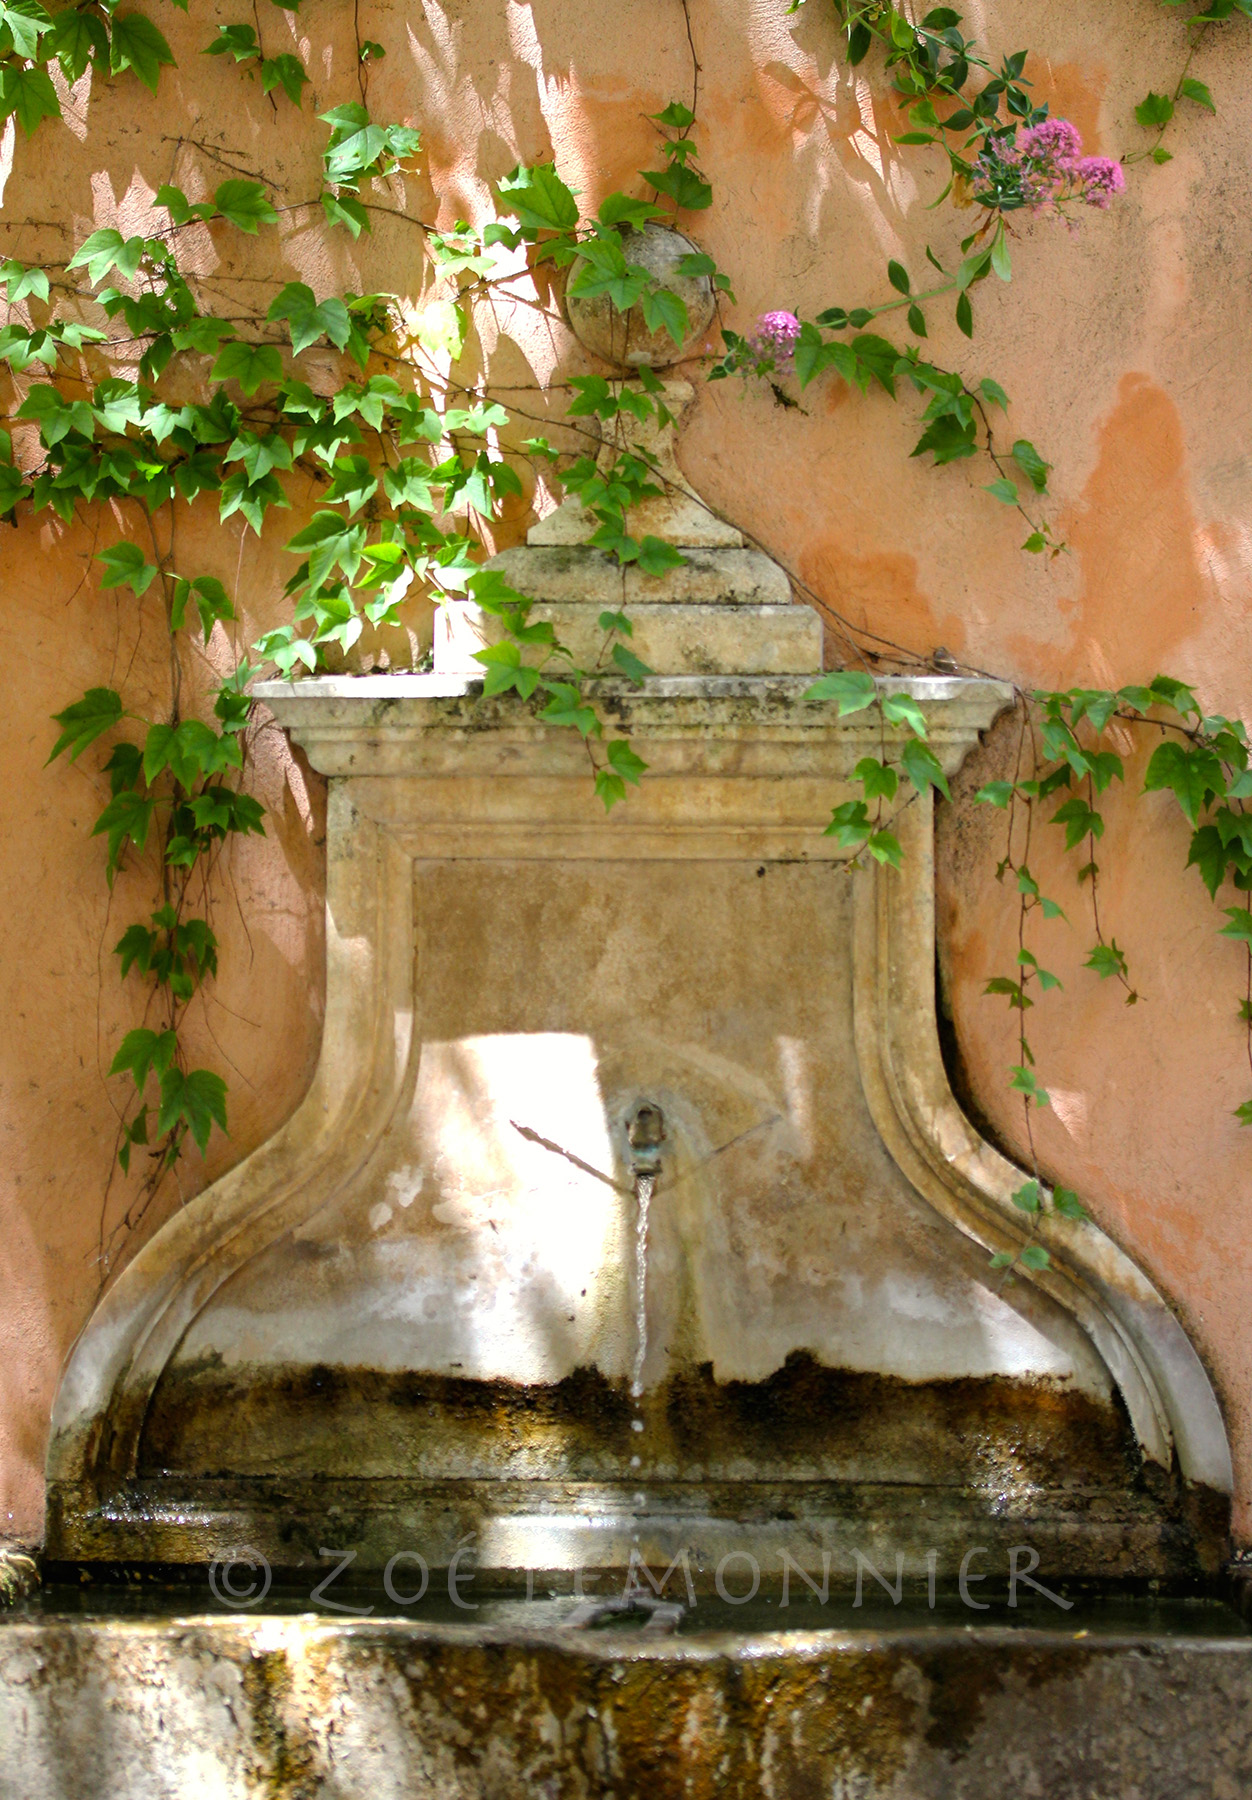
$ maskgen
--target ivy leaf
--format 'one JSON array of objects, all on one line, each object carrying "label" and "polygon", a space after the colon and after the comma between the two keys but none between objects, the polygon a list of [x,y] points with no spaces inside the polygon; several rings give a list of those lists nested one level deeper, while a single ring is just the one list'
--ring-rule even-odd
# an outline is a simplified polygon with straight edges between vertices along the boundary
[{"label": "ivy leaf", "polygon": [[295,106],[301,106],[301,89],[310,79],[303,65],[295,55],[286,53],[273,58],[263,59],[261,65],[262,90],[268,95],[276,86],[280,86]]},{"label": "ivy leaf", "polygon": [[898,789],[898,777],[896,771],[876,758],[866,757],[859,761],[854,771],[855,778],[862,782],[866,800],[871,801],[880,797],[890,801],[894,799]]},{"label": "ivy leaf", "polygon": [[226,1132],[226,1084],[220,1076],[202,1068],[185,1074],[172,1064],[160,1078],[160,1103],[156,1126],[157,1137],[163,1137],[181,1123],[186,1125],[203,1154],[214,1123]]},{"label": "ivy leaf", "polygon": [[206,645],[216,622],[232,620],[235,616],[232,603],[222,583],[212,576],[201,576],[192,581],[179,579],[175,583],[170,615],[170,627],[176,631],[184,626],[187,606],[192,603],[197,609]]},{"label": "ivy leaf", "polygon": [[872,705],[877,698],[876,684],[870,675],[861,671],[836,671],[823,676],[805,690],[804,698],[811,700],[837,700],[839,718],[858,712]]},{"label": "ivy leaf", "polygon": [[1062,1216],[1076,1222],[1088,1221],[1090,1215],[1082,1205],[1076,1193],[1058,1184],[1052,1191],[1052,1205],[1054,1210]]},{"label": "ivy leaf", "polygon": [[575,728],[583,738],[602,735],[602,727],[594,709],[584,702],[577,687],[571,683],[550,681],[545,684],[552,696],[538,716],[547,723]]},{"label": "ivy leaf", "polygon": [[332,470],[332,484],[325,497],[330,504],[346,504],[351,517],[373,497],[378,490],[379,482],[368,460],[361,456],[337,459]]},{"label": "ivy leaf", "polygon": [[1048,1250],[1040,1244],[1027,1244],[1020,1252],[1019,1260],[1025,1267],[1037,1271],[1044,1271],[1050,1266],[1051,1260]]},{"label": "ivy leaf", "polygon": [[320,197],[325,217],[330,225],[344,225],[355,239],[371,230],[367,211],[360,201],[346,193],[337,195],[327,188]]},{"label": "ivy leaf", "polygon": [[1013,1066],[1011,1071],[1010,1088],[1023,1094],[1028,1100],[1033,1099],[1038,1107],[1050,1105],[1050,1094],[1039,1086],[1033,1069],[1025,1066]]},{"label": "ivy leaf", "polygon": [[246,233],[256,235],[261,225],[272,225],[278,223],[278,214],[261,183],[241,179],[232,179],[219,185],[213,196],[213,203],[220,215]]},{"label": "ivy leaf", "polygon": [[160,66],[174,66],[175,60],[166,39],[152,22],[142,15],[133,13],[113,16],[111,27],[110,68],[115,75],[130,67],[154,95],[158,84]]},{"label": "ivy leaf", "polygon": [[614,770],[624,781],[637,785],[649,765],[637,755],[624,737],[610,741],[607,747],[608,759]]},{"label": "ivy leaf", "polygon": [[212,376],[217,381],[237,380],[245,395],[252,396],[262,384],[267,382],[278,383],[282,381],[283,370],[281,354],[276,347],[235,341],[226,344],[213,365]]},{"label": "ivy leaf", "polygon": [[11,515],[18,501],[29,493],[29,489],[20,469],[8,462],[0,461],[0,516]]},{"label": "ivy leaf", "polygon": [[92,835],[107,834],[108,846],[107,873],[111,878],[117,867],[124,844],[129,839],[140,853],[144,849],[156,802],[152,797],[145,798],[133,790],[122,790],[113,797],[94,823]]},{"label": "ivy leaf", "polygon": [[[189,792],[205,776],[219,774],[242,767],[242,753],[237,737],[217,733],[199,719],[183,720],[173,733],[166,749],[166,761],[176,781]],[[145,775],[147,775],[147,755],[145,749]]]},{"label": "ivy leaf", "polygon": [[1149,762],[1144,779],[1144,792],[1167,789],[1174,793],[1182,810],[1193,827],[1197,825],[1200,811],[1211,797],[1220,796],[1226,790],[1221,762],[1213,752],[1202,747],[1187,751],[1177,742],[1168,740],[1158,746]]},{"label": "ivy leaf", "polygon": [[[597,220],[604,226],[640,226],[663,215],[662,209],[649,202],[630,197],[616,191],[603,201],[597,212]],[[715,266],[710,258],[689,255],[680,260],[680,273],[686,275],[711,274]],[[696,260],[709,263],[709,268],[689,269],[686,265]]]},{"label": "ivy leaf", "polygon": [[951,413],[943,413],[929,424],[911,453],[914,457],[930,452],[934,454],[936,466],[943,466],[956,460],[974,456],[978,450],[976,421],[972,418],[963,420]]},{"label": "ivy leaf", "polygon": [[138,598],[144,593],[157,574],[156,566],[147,563],[140,547],[128,541],[124,540],[97,555],[96,560],[104,565],[106,572],[99,585],[105,590],[128,584]]},{"label": "ivy leaf", "polygon": [[171,337],[177,350],[189,350],[204,354],[215,354],[224,342],[230,341],[235,335],[235,327],[227,321],[209,316],[194,319],[174,330]]},{"label": "ivy leaf", "polygon": [[1126,957],[1113,939],[1109,944],[1098,944],[1092,947],[1084,966],[1094,971],[1101,979],[1118,978],[1125,978],[1128,971],[1128,965]]},{"label": "ivy leaf", "polygon": [[639,568],[648,576],[659,577],[672,568],[684,565],[687,560],[678,549],[667,541],[651,535],[647,535],[639,542],[637,560]]},{"label": "ivy leaf", "polygon": [[434,514],[434,503],[431,487],[431,466],[419,458],[400,459],[398,466],[385,468],[383,472],[383,487],[390,502],[394,507],[410,506],[428,514]]},{"label": "ivy leaf", "polygon": [[645,678],[655,672],[623,644],[615,644],[612,653],[612,663],[634,684],[641,685]]},{"label": "ivy leaf", "polygon": [[1066,833],[1066,850],[1074,849],[1089,835],[1099,838],[1104,834],[1104,821],[1100,814],[1092,809],[1079,797],[1075,796],[1060,806],[1049,822],[1054,825],[1064,826]]},{"label": "ivy leaf", "polygon": [[303,283],[293,282],[283,287],[269,308],[266,318],[271,322],[288,320],[293,352],[297,354],[325,336],[338,348],[344,348],[350,334],[351,324],[347,308],[342,300],[333,296],[318,304],[312,289]]},{"label": "ivy leaf", "polygon": [[925,715],[920,705],[913,696],[903,693],[890,693],[883,697],[882,709],[884,718],[888,723],[906,725],[918,738],[925,739],[928,733]]},{"label": "ivy leaf", "polygon": [[231,54],[237,63],[257,56],[259,52],[256,33],[252,26],[242,23],[218,26],[218,35],[205,49],[203,53],[209,55]]},{"label": "ivy leaf", "polygon": [[606,812],[610,812],[615,804],[626,798],[626,786],[622,777],[609,768],[603,767],[596,770],[594,780],[595,795],[603,801]]},{"label": "ivy leaf", "polygon": [[0,277],[5,283],[7,301],[12,305],[32,294],[41,301],[47,301],[49,296],[49,282],[46,272],[40,268],[29,268],[14,260],[6,260],[0,267]]},{"label": "ivy leaf", "polygon": [[1252,911],[1245,907],[1224,908],[1228,923],[1221,928],[1221,934],[1241,941],[1252,942]]},{"label": "ivy leaf", "polygon": [[76,83],[93,57],[103,66],[107,62],[109,45],[108,34],[102,21],[95,15],[70,6],[60,10],[54,15],[53,26],[46,53],[56,58],[68,83],[72,85]]},{"label": "ivy leaf", "polygon": [[1225,879],[1228,859],[1226,846],[1218,829],[1212,825],[1206,825],[1193,833],[1186,867],[1196,866],[1213,900]]},{"label": "ivy leaf", "polygon": [[947,779],[940,763],[928,746],[915,739],[905,744],[901,753],[901,761],[905,772],[912,784],[920,794],[924,794],[932,787],[937,788],[947,798],[951,798]]},{"label": "ivy leaf", "polygon": [[42,119],[60,116],[60,105],[50,78],[43,68],[17,68],[7,66],[0,70],[0,117],[16,116],[28,137],[32,134]]},{"label": "ivy leaf", "polygon": [[1031,1214],[1038,1214],[1041,1205],[1040,1186],[1038,1180],[1030,1180],[1012,1194],[1012,1204],[1018,1209]]},{"label": "ivy leaf", "polygon": [[519,645],[507,639],[474,653],[474,659],[480,662],[486,670],[483,690],[485,698],[515,689],[523,699],[529,698],[538,686],[540,678],[538,670],[531,665],[523,664]]},{"label": "ivy leaf", "polygon": [[681,347],[689,331],[689,316],[687,306],[680,296],[663,287],[650,292],[645,290],[640,301],[648,331],[656,332],[665,329],[676,345]]},{"label": "ivy leaf", "polygon": [[136,236],[126,240],[116,229],[104,228],[91,234],[69,260],[67,268],[85,267],[91,284],[96,286],[115,266],[124,278],[130,279],[136,274],[143,254],[144,238]]},{"label": "ivy leaf", "polygon": [[685,130],[695,123],[695,114],[680,101],[672,101],[660,112],[654,115],[647,115],[657,124],[676,130]]},{"label": "ivy leaf", "polygon": [[976,792],[975,801],[992,805],[1000,809],[1006,809],[1014,793],[1014,784],[1009,781],[995,781],[985,785]]},{"label": "ivy leaf", "polygon": [[1135,107],[1135,118],[1140,125],[1146,128],[1162,128],[1172,119],[1175,109],[1173,100],[1169,96],[1150,91],[1143,101]]},{"label": "ivy leaf", "polygon": [[1038,493],[1047,493],[1047,476],[1051,466],[1042,458],[1029,440],[1019,439],[1013,444],[1012,453],[1014,460]]},{"label": "ivy leaf", "polygon": [[1252,1125],[1252,1099],[1243,1103],[1233,1111],[1240,1124],[1245,1126]]},{"label": "ivy leaf", "polygon": [[567,231],[578,225],[579,211],[576,197],[557,174],[553,164],[540,164],[529,168],[521,163],[498,183],[499,192],[508,209],[515,213],[524,231],[552,230]]},{"label": "ivy leaf", "polygon": [[1180,88],[1181,95],[1204,107],[1212,113],[1216,113],[1216,107],[1209,89],[1203,82],[1188,76],[1182,82]]},{"label": "ivy leaf", "polygon": [[319,510],[309,525],[290,540],[288,547],[291,551],[307,553],[309,560],[309,584],[315,591],[335,569],[342,569],[345,578],[351,582],[359,568],[365,539],[364,525],[350,526],[341,513],[331,510]]},{"label": "ivy leaf", "polygon": [[520,591],[510,585],[498,569],[475,567],[465,585],[476,602],[487,612],[495,616],[502,616],[509,610],[515,608],[525,610],[532,604]]},{"label": "ivy leaf", "polygon": [[670,198],[680,210],[703,210],[711,205],[713,194],[711,185],[694,170],[681,161],[675,159],[665,171],[641,171],[642,177],[652,185],[656,191]]},{"label": "ivy leaf", "polygon": [[[137,923],[129,927],[114,947],[114,952],[121,960],[120,976],[124,979],[132,966],[138,966],[141,976],[149,973],[156,935],[142,925]],[[110,1073],[119,1072],[115,1066],[110,1069]]]},{"label": "ivy leaf", "polygon": [[446,298],[427,303],[417,316],[413,329],[419,343],[432,355],[444,354],[455,360],[460,356],[466,333],[467,321],[464,309]]},{"label": "ivy leaf", "polygon": [[332,126],[332,138],[324,156],[324,164],[328,180],[335,182],[354,176],[376,161],[386,147],[386,129],[370,122],[366,106],[354,102],[336,108],[319,117]]},{"label": "ivy leaf", "polygon": [[123,711],[120,695],[112,689],[97,687],[89,690],[84,697],[53,717],[62,730],[48,758],[48,764],[68,749],[71,763],[97,738],[121,720]]},{"label": "ivy leaf", "polygon": [[142,757],[139,745],[123,740],[115,745],[104,767],[110,776],[110,792],[114,795],[129,787],[137,787],[140,778]]},{"label": "ivy leaf", "polygon": [[148,1028],[137,1028],[126,1034],[110,1066],[109,1075],[130,1073],[138,1090],[142,1091],[149,1073],[154,1071],[160,1079],[172,1065],[177,1049],[177,1038],[173,1029],[158,1033]]},{"label": "ivy leaf", "polygon": [[292,448],[280,434],[271,432],[261,436],[245,431],[234,438],[222,461],[229,462],[237,460],[242,462],[249,484],[257,483],[273,469],[289,470],[293,465]]},{"label": "ivy leaf", "polygon": [[984,491],[1008,505],[1017,506],[1019,499],[1018,490],[1013,482],[1006,478],[999,478],[991,483],[984,486]]},{"label": "ivy leaf", "polygon": [[984,987],[984,996],[1002,995],[1007,998],[1011,1009],[1023,1012],[1033,1007],[1034,1003],[1026,993],[1021,983],[1004,976],[991,977]]},{"label": "ivy leaf", "polygon": [[39,38],[52,29],[53,23],[51,16],[37,0],[5,0],[0,6],[0,21],[8,31],[12,41],[12,48],[18,57],[32,61],[39,54]]}]

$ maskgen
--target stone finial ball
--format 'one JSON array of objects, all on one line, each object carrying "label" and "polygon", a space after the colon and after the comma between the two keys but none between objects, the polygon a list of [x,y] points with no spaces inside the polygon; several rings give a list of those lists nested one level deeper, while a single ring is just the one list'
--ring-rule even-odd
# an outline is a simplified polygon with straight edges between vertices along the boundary
[{"label": "stone finial ball", "polygon": [[643,267],[663,286],[677,294],[686,304],[690,326],[682,345],[676,344],[667,330],[649,331],[639,302],[625,313],[617,312],[606,295],[587,297],[566,295],[566,308],[570,323],[580,342],[604,361],[627,367],[667,367],[692,354],[714,316],[714,291],[708,275],[693,277],[678,273],[680,260],[698,248],[679,231],[651,222],[639,229],[631,228],[622,232],[622,248],[628,265]]}]

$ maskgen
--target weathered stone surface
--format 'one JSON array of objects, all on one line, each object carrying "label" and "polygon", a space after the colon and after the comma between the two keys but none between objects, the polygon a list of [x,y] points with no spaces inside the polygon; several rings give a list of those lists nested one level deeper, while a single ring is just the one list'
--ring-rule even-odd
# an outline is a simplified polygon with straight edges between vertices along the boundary
[{"label": "weathered stone surface", "polygon": [[[627,229],[621,233],[621,247],[628,266],[646,269],[656,283],[679,296],[688,310],[688,331],[679,343],[666,331],[650,331],[639,302],[624,313],[618,312],[606,294],[587,297],[566,293],[566,309],[576,336],[594,354],[619,367],[667,367],[694,353],[714,316],[714,293],[709,275],[687,276],[678,269],[682,259],[699,248],[686,236],[655,221],[636,229]],[[570,282],[585,264],[577,261],[571,267]]]},{"label": "weathered stone surface", "polygon": [[[488,1568],[622,1566],[634,1546],[726,1548],[793,1541],[810,1567],[851,1542],[850,1517],[875,1546],[913,1553],[991,1520],[1062,1567],[1177,1576],[1214,1563],[1224,1532],[1229,1457],[1211,1388],[1185,1336],[1148,1281],[1097,1229],[1048,1216],[1038,1226],[1053,1261],[1005,1290],[985,1252],[1019,1246],[1028,1227],[1011,1199],[1022,1175],[979,1139],[953,1102],[937,1049],[930,799],[914,799],[896,815],[904,866],[850,879],[824,825],[860,757],[898,743],[899,730],[804,699],[804,678],[738,676],[600,687],[605,718],[651,765],[640,795],[607,817],[588,808],[586,749],[515,701],[485,703],[451,677],[269,683],[262,693],[335,783],[331,805],[327,1040],[315,1090],[284,1132],[174,1219],[119,1281],[75,1355],[58,1407],[48,1530],[54,1557],[206,1560],[255,1533],[308,1555],[323,1538],[383,1561],[411,1529],[435,1561],[472,1528]],[[875,1444],[839,1418],[838,1370],[933,1385],[976,1377],[1008,1384],[991,1424],[949,1419],[927,1456],[926,1393],[901,1398],[899,1426]],[[909,682],[943,766],[952,769],[1008,696],[995,683]],[[1023,1383],[1091,1404],[1110,1448],[1099,1473],[1086,1469],[1085,1428],[1063,1400],[1048,1475],[1007,1398]],[[627,1124],[645,1098],[666,1120],[646,1235]],[[633,1450],[602,1429],[631,1384]],[[229,1434],[230,1394],[256,1392],[258,1413]],[[350,1427],[316,1396],[338,1383],[349,1393]],[[806,1402],[786,1392],[809,1358],[818,1370]],[[573,1413],[546,1403],[566,1381],[578,1388]]]},{"label": "weathered stone surface", "polygon": [[[792,605],[669,604],[636,605],[631,615],[633,630],[627,647],[657,675],[818,675],[822,665],[822,631],[820,619],[810,608]],[[505,636],[501,622],[470,603],[451,601],[440,608],[436,646],[439,669],[481,669],[473,660],[473,652]],[[529,613],[531,622],[549,621],[578,668],[595,670],[606,653],[607,634],[598,621],[600,606],[583,603],[539,603]],[[621,606],[621,596],[601,603],[610,607]],[[556,660],[551,671],[559,675],[562,665]]]},{"label": "weathered stone surface", "polygon": [[1001,1630],[730,1635],[649,1643],[640,1635],[269,1617],[164,1622],[22,1622],[0,1626],[0,1800],[360,1800],[637,1800],[1004,1800],[1239,1800],[1252,1790],[1252,1642],[1245,1638],[1075,1638],[1072,1633]]},{"label": "weathered stone surface", "polygon": [[487,566],[498,570],[537,601],[548,603],[581,602],[598,608],[630,608],[665,604],[786,605],[791,601],[790,582],[782,567],[758,550],[730,547],[690,547],[684,551],[685,563],[658,576],[647,575],[634,564],[620,565],[607,552],[585,545],[517,546],[494,556]]},{"label": "weathered stone surface", "polygon": [[[626,530],[638,540],[650,534],[684,548],[703,546],[741,547],[745,541],[738,529],[719,518],[688,483],[676,459],[674,425],[620,416],[605,427],[604,452],[606,458],[616,451],[642,447],[655,461],[652,483],[662,491],[627,510]],[[528,546],[585,546],[602,522],[572,495],[527,531]],[[664,403],[676,421],[694,400],[694,387],[682,379],[663,382]]]}]

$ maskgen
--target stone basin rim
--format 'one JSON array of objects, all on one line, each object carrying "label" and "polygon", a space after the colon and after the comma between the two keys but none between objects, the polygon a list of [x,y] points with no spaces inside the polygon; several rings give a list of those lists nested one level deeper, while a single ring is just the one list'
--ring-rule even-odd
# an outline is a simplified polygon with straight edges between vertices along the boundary
[{"label": "stone basin rim", "polygon": [[238,1640],[261,1637],[276,1649],[285,1635],[325,1640],[401,1642],[415,1646],[541,1649],[601,1662],[629,1661],[708,1663],[723,1661],[820,1661],[833,1655],[914,1654],[966,1648],[1148,1655],[1208,1654],[1252,1656],[1252,1632],[1195,1636],[1165,1631],[1078,1631],[1027,1626],[839,1627],[768,1631],[738,1631],[720,1628],[649,1639],[640,1628],[538,1626],[411,1621],[400,1618],[334,1619],[318,1613],[250,1613],[246,1616],[195,1612],[156,1620],[115,1617],[0,1615],[0,1633],[36,1639],[52,1633],[175,1642],[190,1632],[205,1632]]}]

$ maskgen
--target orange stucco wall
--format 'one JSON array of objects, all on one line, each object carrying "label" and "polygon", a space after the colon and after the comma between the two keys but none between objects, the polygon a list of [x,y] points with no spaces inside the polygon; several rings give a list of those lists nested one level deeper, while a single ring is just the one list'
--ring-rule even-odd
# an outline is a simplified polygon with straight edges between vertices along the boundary
[{"label": "orange stucco wall", "polygon": [[[1236,21],[1201,50],[1195,69],[1218,99],[1217,119],[1189,108],[1172,133],[1173,162],[1130,170],[1127,195],[1073,233],[1046,220],[1022,228],[1011,287],[983,286],[972,346],[935,310],[931,348],[971,374],[997,377],[1014,400],[1008,436],[1029,435],[1054,465],[1052,515],[1070,550],[1052,563],[1021,554],[1022,523],[980,492],[984,466],[911,463],[917,411],[824,380],[791,412],[735,382],[702,389],[680,453],[695,486],[855,624],[924,654],[940,642],[973,665],[1032,684],[1131,682],[1164,668],[1195,683],[1209,706],[1252,717],[1252,465],[1248,451],[1252,366],[1247,354],[1252,27]],[[94,755],[46,770],[51,713],[95,683],[118,683],[137,710],[166,704],[169,660],[156,597],[100,592],[92,551],[133,524],[107,512],[64,528],[47,513],[3,533],[0,578],[9,643],[4,715],[0,1115],[0,1535],[39,1536],[45,1427],[62,1360],[98,1290],[99,1248],[137,1193],[112,1167],[117,1097],[104,1075],[120,1032],[141,1019],[142,987],[117,984],[110,949],[123,924],[155,900],[151,870],[126,871],[110,897],[88,827],[104,791]],[[1110,806],[1102,902],[1106,925],[1132,959],[1141,1005],[1085,972],[1086,906],[1052,847],[1040,846],[1036,871],[1071,916],[1047,927],[1046,959],[1067,987],[1031,1020],[1041,1068],[1058,1104],[1037,1121],[1043,1162],[1150,1271],[1184,1318],[1222,1394],[1235,1446],[1240,1530],[1252,1539],[1252,1274],[1247,1197],[1252,1141],[1230,1115],[1252,1088],[1236,1012],[1242,968],[1194,874],[1184,876],[1185,829],[1170,798]],[[934,154],[892,145],[902,124],[877,67],[844,68],[827,0],[788,18],[783,0],[689,0],[700,73],[699,140],[716,201],[688,227],[735,280],[739,329],[767,307],[815,310],[883,298],[888,255],[922,271],[925,244],[950,257],[971,216],[926,207],[944,179]],[[371,110],[423,128],[422,177],[382,197],[400,213],[445,223],[490,212],[489,183],[518,161],[549,157],[592,202],[652,163],[651,111],[691,92],[691,58],[681,0],[413,0],[404,6],[361,0],[360,30],[388,50],[368,74]],[[313,79],[301,115],[202,50],[216,26],[250,11],[192,0],[190,14],[159,13],[180,62],[153,99],[132,80],[80,82],[59,125],[1,152],[3,254],[54,261],[98,224],[142,230],[158,183],[175,178],[197,197],[230,172],[253,171],[295,201],[317,191],[318,111],[355,96],[351,9],[338,0],[307,0],[299,16],[264,8],[266,50],[302,49]],[[270,835],[235,848],[211,899],[224,973],[190,1018],[197,1056],[230,1074],[233,1131],[180,1173],[184,1197],[269,1134],[303,1092],[318,1045],[322,791],[273,727],[258,730],[251,750]],[[1133,103],[1176,78],[1179,17],[1150,0],[970,0],[969,25],[1000,51],[1031,46],[1035,89],[1107,155],[1143,147]],[[1008,1012],[980,990],[1015,954],[1013,903],[993,881],[1000,820],[957,801],[940,826],[944,981],[970,1092],[1007,1144],[1020,1148],[1020,1120],[1004,1084],[1013,1046]],[[249,276],[415,293],[423,264],[409,219],[383,219],[371,240],[330,242],[315,215],[298,211],[246,250],[204,231],[190,252],[217,281],[222,311]],[[241,642],[279,613],[283,559],[205,502],[178,516],[179,567],[218,573],[239,596]],[[545,382],[588,366],[567,332],[528,317],[484,333],[482,366],[542,419]],[[114,1246],[122,1256],[180,1202],[174,1188]],[[1007,755],[1008,733],[996,735],[961,782],[965,794]],[[191,692],[208,664],[194,651],[183,669]]]}]

